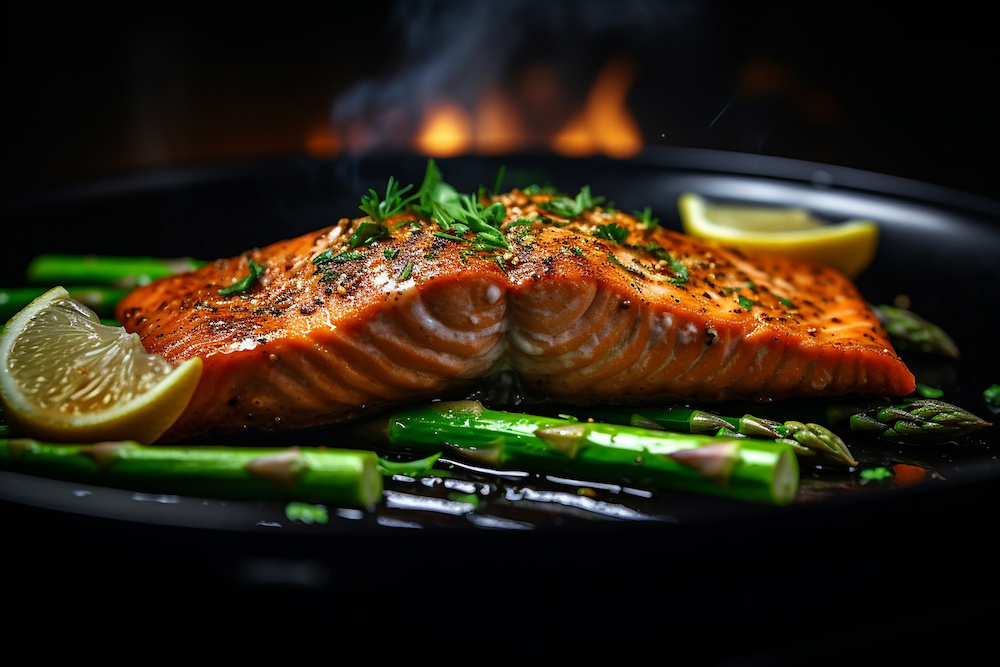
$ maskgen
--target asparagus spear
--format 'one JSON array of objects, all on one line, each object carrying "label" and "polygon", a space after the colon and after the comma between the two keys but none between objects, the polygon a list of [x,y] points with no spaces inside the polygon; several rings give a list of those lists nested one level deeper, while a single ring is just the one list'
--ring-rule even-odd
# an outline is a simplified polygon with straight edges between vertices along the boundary
[{"label": "asparagus spear", "polygon": [[859,409],[851,404],[835,403],[827,405],[827,415],[831,426],[846,425],[854,432],[873,433],[891,440],[921,444],[938,444],[955,440],[992,424],[965,409],[937,399],[906,399],[899,403],[868,406]]},{"label": "asparagus spear", "polygon": [[773,438],[789,442],[800,455],[816,455],[828,461],[858,465],[846,444],[834,431],[841,429],[884,437],[891,440],[920,444],[939,444],[953,441],[993,424],[958,406],[936,399],[911,398],[892,403],[885,401],[843,401],[815,402],[791,401],[782,404],[781,409],[801,418],[782,422],[748,414],[741,417],[723,416],[687,407],[595,408],[588,413],[591,417],[606,421],[692,433],[737,434],[750,437]]},{"label": "asparagus spear", "polygon": [[936,353],[952,358],[958,358],[960,353],[956,343],[941,327],[928,321],[912,312],[903,308],[883,304],[871,307],[893,341],[899,351],[912,350],[927,353]]},{"label": "asparagus spear", "polygon": [[210,497],[299,500],[328,503],[339,506],[370,509],[380,501],[383,486],[378,457],[373,451],[329,448],[274,448],[202,446],[194,447],[144,446],[132,441],[72,445],[48,443],[26,438],[0,439],[0,467],[53,478],[154,492],[195,494]]},{"label": "asparagus spear", "polygon": [[354,434],[374,438],[381,445],[430,453],[446,448],[470,460],[504,469],[514,468],[606,482],[643,484],[784,506],[793,500],[798,490],[799,467],[791,445],[754,438],[721,438],[708,435],[649,430],[638,427],[490,410],[477,401],[440,402],[394,412],[386,419],[360,427]]},{"label": "asparagus spear", "polygon": [[741,417],[724,416],[696,409],[684,407],[645,407],[636,409],[606,408],[596,408],[587,413],[592,417],[599,420],[651,429],[662,429],[684,433],[712,434],[717,436],[746,437],[773,440],[789,444],[799,456],[808,457],[814,456],[831,463],[853,466],[858,464],[842,439],[826,427],[816,423],[790,420],[781,422],[746,414]]},{"label": "asparagus spear", "polygon": [[164,258],[136,256],[42,254],[33,259],[26,269],[27,280],[32,284],[59,285],[68,285],[86,283],[104,284],[130,288],[147,283],[157,278],[197,268],[203,261],[188,257]]},{"label": "asparagus spear", "polygon": [[[129,288],[114,287],[103,285],[71,285],[66,287],[67,291],[71,297],[81,302],[103,318],[113,318],[115,304],[129,292]],[[0,289],[0,322],[5,322],[35,299],[50,288],[46,287],[21,287]]]}]

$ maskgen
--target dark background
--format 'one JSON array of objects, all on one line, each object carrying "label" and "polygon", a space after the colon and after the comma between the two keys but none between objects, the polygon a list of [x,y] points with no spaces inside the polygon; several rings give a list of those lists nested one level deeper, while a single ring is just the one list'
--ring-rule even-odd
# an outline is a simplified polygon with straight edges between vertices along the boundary
[{"label": "dark background", "polygon": [[391,103],[415,108],[442,92],[467,97],[500,80],[513,79],[528,60],[548,59],[565,85],[550,112],[581,98],[599,67],[612,55],[625,53],[641,64],[628,101],[647,145],[688,146],[782,156],[845,166],[911,178],[992,197],[996,172],[997,131],[993,100],[997,45],[984,9],[951,4],[939,11],[897,3],[699,2],[393,2],[369,0],[364,3],[214,3],[142,3],[69,7],[46,3],[6,2],[2,11],[3,85],[2,189],[6,199],[43,187],[152,167],[300,153],[321,128]]},{"label": "dark background", "polygon": [[[580,102],[595,74],[612,55],[626,53],[641,65],[629,99],[647,145],[718,149],[815,161],[899,176],[994,198],[997,145],[994,93],[997,43],[984,9],[949,4],[933,12],[911,3],[872,9],[875,3],[727,2],[366,2],[362,3],[275,3],[84,5],[6,2],[0,15],[4,96],[0,184],[3,204],[52,188],[143,170],[301,155],[319,130],[397,107],[411,111],[442,93],[469,99],[489,85],[512,81],[536,59],[552,63],[566,89],[549,101],[556,119]],[[280,542],[208,531],[179,531],[25,510],[5,517],[4,584],[22,621],[12,634],[24,645],[27,628],[38,630],[37,652],[61,640],[73,651],[118,651],[131,639],[148,651],[192,651],[191,637],[220,636],[223,655],[238,649],[296,651],[310,638],[322,640],[324,652],[354,644],[383,655],[388,647],[410,653],[503,646],[528,656],[525,640],[551,639],[552,655],[581,654],[600,648],[618,658],[651,647],[657,657],[691,650],[765,657],[710,664],[802,664],[839,664],[860,657],[925,657],[925,647],[945,648],[952,657],[990,644],[996,585],[988,538],[995,522],[996,486],[989,480],[961,494],[962,518],[940,497],[819,516],[815,520],[679,527],[673,541],[646,532],[558,533],[544,552],[530,537],[484,534],[468,540],[432,533],[410,540]],[[321,590],[243,585],[231,565],[248,553],[283,564],[286,557],[327,560],[339,576]],[[387,117],[377,150],[392,150],[408,126],[406,115]],[[29,254],[28,248],[5,227],[2,262],[12,266]],[[37,224],[15,230],[45,239],[53,227]],[[134,228],[161,239],[149,219],[137,218]],[[233,253],[245,249],[248,229],[232,237]]]}]

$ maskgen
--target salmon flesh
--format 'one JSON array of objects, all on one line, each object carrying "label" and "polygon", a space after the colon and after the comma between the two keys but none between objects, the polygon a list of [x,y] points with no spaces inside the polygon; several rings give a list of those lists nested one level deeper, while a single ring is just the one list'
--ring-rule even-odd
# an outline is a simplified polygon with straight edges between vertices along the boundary
[{"label": "salmon flesh", "polygon": [[755,400],[852,395],[904,396],[915,389],[914,377],[899,358],[874,314],[848,278],[825,266],[766,255],[753,256],[696,239],[591,201],[539,190],[514,190],[503,195],[469,197],[465,208],[492,216],[492,223],[435,213],[433,206],[407,206],[383,218],[344,219],[327,228],[242,253],[136,289],[119,303],[116,315],[126,329],[139,335],[146,350],[176,363],[198,355],[204,362],[202,378],[190,405],[162,441],[173,441],[210,433],[303,428],[349,420],[397,404],[463,395],[497,376],[517,378],[526,396],[566,403],[643,403],[660,400]]}]

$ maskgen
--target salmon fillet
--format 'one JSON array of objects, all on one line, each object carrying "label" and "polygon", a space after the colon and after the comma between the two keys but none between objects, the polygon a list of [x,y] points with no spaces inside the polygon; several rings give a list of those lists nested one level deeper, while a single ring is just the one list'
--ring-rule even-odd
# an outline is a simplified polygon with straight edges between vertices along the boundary
[{"label": "salmon fillet", "polygon": [[[191,405],[161,441],[173,441],[214,432],[302,428],[338,422],[399,403],[460,395],[503,370],[519,378],[527,395],[565,402],[642,402],[677,398],[708,401],[864,394],[905,396],[915,389],[914,379],[851,281],[828,267],[771,256],[753,256],[689,237],[607,208],[552,193],[515,190],[478,201],[480,211],[494,204],[495,225],[484,233],[407,207],[375,223],[370,217],[340,220],[336,225],[225,259],[138,288],[119,303],[116,316],[127,329],[138,334],[147,350],[175,363],[197,355],[204,359],[203,375]],[[241,278],[248,288],[223,293]],[[261,273],[248,281],[252,260]]]}]

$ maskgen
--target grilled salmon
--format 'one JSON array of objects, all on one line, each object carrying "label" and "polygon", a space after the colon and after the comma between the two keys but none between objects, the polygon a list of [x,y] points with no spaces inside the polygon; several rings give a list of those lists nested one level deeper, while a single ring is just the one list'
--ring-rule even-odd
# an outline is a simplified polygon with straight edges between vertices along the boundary
[{"label": "grilled salmon", "polygon": [[187,410],[161,441],[174,441],[207,433],[311,427],[355,418],[370,410],[412,401],[460,395],[502,372],[519,378],[526,395],[564,402],[641,402],[677,398],[708,401],[864,394],[905,395],[915,390],[914,377],[894,351],[875,315],[849,280],[826,266],[764,255],[752,255],[692,238],[609,207],[583,189],[575,198],[541,189],[515,189],[505,194],[457,196],[438,180],[406,199],[391,182],[384,201],[368,215],[217,261],[136,289],[119,303],[116,316],[127,329],[138,334],[147,350],[175,363],[197,355],[204,360],[202,380]]}]

